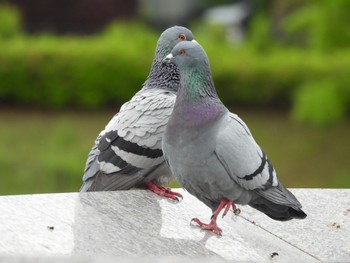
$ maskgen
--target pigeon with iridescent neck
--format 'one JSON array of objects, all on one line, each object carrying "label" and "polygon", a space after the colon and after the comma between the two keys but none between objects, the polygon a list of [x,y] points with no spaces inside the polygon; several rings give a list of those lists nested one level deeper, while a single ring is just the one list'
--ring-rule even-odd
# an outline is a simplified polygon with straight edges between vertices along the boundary
[{"label": "pigeon with iridescent neck", "polygon": [[158,41],[154,58],[149,75],[142,88],[130,101],[126,102],[98,136],[93,147],[90,152],[87,159],[83,178],[83,184],[80,191],[102,191],[125,190],[133,188],[147,188],[159,195],[174,199],[182,196],[174,191],[161,185],[169,182],[172,177],[164,159],[161,147],[162,137],[168,120],[171,114],[175,101],[179,83],[179,72],[176,66],[172,64],[165,64],[163,60],[176,44],[183,41],[193,41],[192,32],[185,27],[175,26],[164,31]]},{"label": "pigeon with iridescent neck", "polygon": [[277,177],[275,170],[266,155],[256,142],[246,124],[236,115],[230,112],[220,100],[214,86],[208,58],[204,50],[198,43],[190,42],[183,42],[176,45],[165,61],[177,65],[180,71],[180,85],[174,109],[167,125],[163,140],[163,152],[166,160],[176,180],[191,194],[195,196],[212,209],[213,213],[210,223],[206,224],[196,218],[192,219],[203,229],[210,230],[220,235],[222,231],[217,225],[216,220],[220,212],[224,209],[224,216],[232,206],[235,213],[239,211],[234,204],[248,205],[264,213],[272,219],[283,221],[295,218],[303,219],[307,216],[301,209],[301,205],[294,195],[284,187]]}]

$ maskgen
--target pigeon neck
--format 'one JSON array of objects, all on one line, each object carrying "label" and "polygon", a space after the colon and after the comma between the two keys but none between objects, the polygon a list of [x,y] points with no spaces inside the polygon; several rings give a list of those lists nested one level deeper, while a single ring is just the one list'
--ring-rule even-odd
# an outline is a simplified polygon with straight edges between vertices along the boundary
[{"label": "pigeon neck", "polygon": [[[210,71],[203,71],[207,74],[201,74],[202,70],[195,68],[180,72],[181,76],[180,88],[179,89],[173,112],[173,117],[179,127],[196,128],[204,127],[204,126],[217,120],[227,112],[227,110],[218,97],[214,87]],[[180,126],[178,123],[179,122],[183,123]],[[172,123],[172,120],[168,122]]]},{"label": "pigeon neck", "polygon": [[181,97],[189,103],[201,101],[206,98],[214,98],[219,100],[214,85],[211,72],[210,71],[201,69],[200,66],[192,67],[193,68],[186,69],[180,72],[181,76],[179,95],[177,95]]},{"label": "pigeon neck", "polygon": [[163,53],[167,52],[161,52],[157,50],[148,78],[144,84],[144,88],[159,88],[175,92],[179,91],[178,90],[179,84],[180,82],[179,71],[176,65],[163,63],[163,57],[164,59]]}]

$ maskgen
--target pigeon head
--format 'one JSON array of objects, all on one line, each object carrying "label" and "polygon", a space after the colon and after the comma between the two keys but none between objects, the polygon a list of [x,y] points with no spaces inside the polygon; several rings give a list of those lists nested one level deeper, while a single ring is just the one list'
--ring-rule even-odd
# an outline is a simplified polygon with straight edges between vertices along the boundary
[{"label": "pigeon head", "polygon": [[179,43],[185,41],[192,41],[194,38],[192,32],[188,29],[184,27],[180,26],[173,26],[173,27],[166,29],[161,35],[158,41],[157,45],[157,49],[158,53],[162,53],[163,56],[162,59]]},{"label": "pigeon head", "polygon": [[180,68],[184,68],[199,67],[202,65],[209,68],[209,61],[206,53],[200,44],[197,41],[194,40],[178,43],[166,57],[165,56],[164,62],[168,63],[172,63]]},{"label": "pigeon head", "polygon": [[167,64],[163,62],[164,57],[171,52],[171,51],[178,43],[182,42],[193,41],[193,36],[192,32],[188,29],[184,27],[178,26],[174,26],[169,28],[162,33],[158,40],[155,55],[150,72],[148,78],[144,84],[144,88],[160,88],[172,91],[177,93],[179,82],[179,71],[177,67],[173,64]]},{"label": "pigeon head", "polygon": [[169,54],[164,58],[164,62],[175,65],[179,68],[181,77],[180,86],[181,93],[187,93],[193,100],[197,100],[198,98],[207,96],[210,97],[217,97],[217,96],[213,81],[208,57],[206,53],[200,44],[194,40],[192,41],[186,41],[178,43],[172,50],[170,54]]}]

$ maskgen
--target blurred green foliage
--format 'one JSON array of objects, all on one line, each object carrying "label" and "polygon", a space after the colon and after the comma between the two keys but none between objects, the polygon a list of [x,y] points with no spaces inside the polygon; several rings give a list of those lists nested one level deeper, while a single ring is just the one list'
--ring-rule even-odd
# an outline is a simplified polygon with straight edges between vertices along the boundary
[{"label": "blurred green foliage", "polygon": [[[345,118],[350,108],[350,32],[347,27],[350,11],[347,0],[331,1],[269,1],[254,16],[249,28],[246,43],[241,46],[236,46],[226,41],[225,30],[222,26],[204,24],[200,21],[190,26],[196,38],[206,50],[210,59],[215,83],[219,94],[226,105],[262,106],[292,109],[292,114],[298,120],[323,124],[331,124]],[[142,85],[148,74],[159,34],[139,23],[117,23],[110,26],[101,34],[87,37],[65,36],[58,37],[50,35],[28,36],[21,34],[18,14],[10,7],[0,7],[0,13],[6,13],[3,19],[10,22],[5,25],[0,22],[0,103],[51,108],[96,108],[120,104],[128,100]],[[284,9],[284,15],[274,15],[273,9]],[[278,30],[273,25],[278,24]],[[273,34],[279,30],[279,34]]]},{"label": "blurred green foliage", "polygon": [[344,116],[345,108],[345,102],[344,98],[340,93],[340,92],[337,88],[336,84],[331,81],[324,80],[316,82],[307,83],[300,87],[300,90],[297,91],[294,105],[293,110],[293,114],[296,119],[303,121],[311,121],[317,124],[321,124],[336,122],[340,120]]},{"label": "blurred green foliage", "polygon": [[110,104],[117,105],[122,103],[129,99],[135,92],[139,90],[148,73],[149,67],[152,61],[155,42],[157,35],[140,25],[132,24],[120,24],[116,26],[112,26],[104,33],[96,37],[58,37],[47,35],[31,37],[16,38],[10,41],[0,42],[0,101],[24,105],[54,108],[73,107],[92,108]]},{"label": "blurred green foliage", "polygon": [[350,1],[346,0],[337,0],[333,1],[325,0],[311,0],[307,1],[303,1],[301,6],[290,15],[286,17],[284,22],[286,31],[290,35],[296,34],[302,38],[305,47],[324,52],[330,52],[336,49],[349,48],[350,42],[350,32],[349,28],[350,18]]},{"label": "blurred green foliage", "polygon": [[21,20],[17,9],[10,5],[2,4],[0,7],[0,41],[2,40],[16,37],[22,34],[21,29]]},{"label": "blurred green foliage", "polygon": [[297,120],[322,125],[326,125],[336,123],[345,118],[350,108],[350,83],[349,79],[350,43],[350,31],[348,27],[350,20],[350,1],[344,0],[331,1],[323,0],[285,0],[253,1],[255,8],[254,14],[249,24],[245,44],[235,49],[231,45],[231,50],[222,46],[225,41],[225,30],[220,30],[219,25],[203,24],[203,21],[195,23],[193,30],[199,40],[208,52],[216,81],[218,89],[226,88],[222,93],[227,103],[254,106],[287,107],[292,109],[292,116]]}]

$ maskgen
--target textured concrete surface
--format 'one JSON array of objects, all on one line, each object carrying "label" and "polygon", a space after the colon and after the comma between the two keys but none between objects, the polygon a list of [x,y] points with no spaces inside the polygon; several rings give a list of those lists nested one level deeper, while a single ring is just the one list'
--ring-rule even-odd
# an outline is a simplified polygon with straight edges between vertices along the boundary
[{"label": "textured concrete surface", "polygon": [[62,262],[69,259],[73,262],[113,262],[116,258],[120,262],[142,262],[146,259],[153,262],[188,262],[194,259],[203,262],[244,261],[305,262],[325,261],[350,262],[350,189],[291,189],[303,205],[305,211],[308,215],[307,219],[284,222],[275,221],[248,206],[240,207],[242,211],[238,217],[232,213],[217,222],[224,232],[221,237],[190,225],[190,220],[195,216],[205,221],[209,221],[211,210],[188,193],[178,189],[184,196],[184,200],[178,203],[159,197],[148,191],[139,190],[112,192],[52,194],[12,196],[0,196],[0,262],[42,262],[39,260],[50,258],[52,262]]}]

